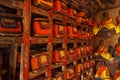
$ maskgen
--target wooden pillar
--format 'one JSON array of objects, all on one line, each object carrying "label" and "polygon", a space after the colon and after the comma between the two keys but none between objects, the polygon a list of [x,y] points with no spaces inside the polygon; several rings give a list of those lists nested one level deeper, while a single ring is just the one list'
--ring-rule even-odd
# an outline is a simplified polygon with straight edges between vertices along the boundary
[{"label": "wooden pillar", "polygon": [[28,78],[29,74],[29,62],[30,48],[30,29],[31,15],[31,0],[24,0],[24,5],[23,18],[24,16],[23,21],[23,42],[22,49],[21,60],[21,64],[20,68],[21,66],[20,73],[20,80],[29,80],[29,76]]}]

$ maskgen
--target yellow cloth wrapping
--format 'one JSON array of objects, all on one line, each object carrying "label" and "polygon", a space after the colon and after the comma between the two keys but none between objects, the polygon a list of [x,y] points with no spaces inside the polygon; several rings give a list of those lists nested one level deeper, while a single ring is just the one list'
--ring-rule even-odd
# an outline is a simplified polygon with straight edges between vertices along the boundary
[{"label": "yellow cloth wrapping", "polygon": [[105,70],[103,70],[101,75],[98,75],[98,73],[102,71],[100,71],[101,69],[100,70],[101,66],[100,66],[97,71],[95,75],[96,78],[100,77],[101,78],[104,80],[111,80],[111,78],[110,73],[108,68],[106,66]]},{"label": "yellow cloth wrapping", "polygon": [[97,26],[95,27],[93,27],[93,34],[96,35],[98,33],[99,29]]},{"label": "yellow cloth wrapping", "polygon": [[110,53],[106,52],[105,52],[101,54],[102,57],[107,60],[113,60],[114,59]]},{"label": "yellow cloth wrapping", "polygon": [[100,28],[106,27],[104,28],[112,29],[116,27],[113,23],[112,18],[109,17],[109,18],[101,23]]},{"label": "yellow cloth wrapping", "polygon": [[114,75],[114,80],[120,80],[120,70],[116,70],[115,74]]},{"label": "yellow cloth wrapping", "polygon": [[99,51],[94,54],[96,55],[98,55],[102,56],[104,59],[109,60],[113,60],[114,59],[110,53],[108,51],[106,46],[105,49],[104,46],[100,48],[100,49],[104,48],[102,52],[99,54]]},{"label": "yellow cloth wrapping", "polygon": [[116,33],[120,33],[120,26],[119,25],[117,26],[114,24],[112,19],[110,19],[106,21],[104,25],[100,25],[100,28],[104,27],[110,29],[115,29]]},{"label": "yellow cloth wrapping", "polygon": [[120,80],[120,77],[119,77],[115,80]]},{"label": "yellow cloth wrapping", "polygon": [[115,29],[116,33],[120,33],[120,26],[116,26]]},{"label": "yellow cloth wrapping", "polygon": [[111,19],[105,24],[107,25],[104,25],[105,28],[112,29],[116,27],[116,25],[114,25],[112,19]]},{"label": "yellow cloth wrapping", "polygon": [[114,60],[114,59],[111,54],[107,52],[102,52],[104,53],[99,54],[96,52],[95,54],[96,56],[99,55],[103,57],[104,59],[109,60]]}]

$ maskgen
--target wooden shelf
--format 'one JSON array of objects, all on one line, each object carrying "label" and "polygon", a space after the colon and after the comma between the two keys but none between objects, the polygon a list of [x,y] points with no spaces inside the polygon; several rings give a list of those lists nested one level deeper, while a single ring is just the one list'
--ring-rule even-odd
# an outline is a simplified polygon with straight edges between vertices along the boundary
[{"label": "wooden shelf", "polygon": [[31,37],[30,41],[31,39],[31,44],[38,43],[49,43],[49,40],[51,39],[47,38],[41,38]]},{"label": "wooden shelf", "polygon": [[53,38],[53,43],[64,43],[64,38]]},{"label": "wooden shelf", "polygon": [[75,38],[68,38],[67,41],[67,43],[75,43]]},{"label": "wooden shelf", "polygon": [[47,73],[47,70],[49,69],[41,69],[43,70],[39,70],[35,72],[29,72],[29,79],[32,79],[42,74]]},{"label": "wooden shelf", "polygon": [[58,14],[65,17],[66,15],[67,17],[67,14],[61,10],[59,11],[55,11],[54,14]]},{"label": "wooden shelf", "polygon": [[62,22],[63,22],[63,19],[62,18],[64,17],[59,14],[53,14],[53,20],[55,21],[56,20]]},{"label": "wooden shelf", "polygon": [[58,64],[53,64],[52,67],[52,69],[58,68],[63,66],[63,64],[61,63],[56,63]]},{"label": "wooden shelf", "polygon": [[12,18],[23,19],[23,18],[24,17],[13,14],[6,13],[0,12],[0,17],[5,17],[9,18],[7,17]]},{"label": "wooden shelf", "polygon": [[[48,20],[51,22],[50,25],[51,30],[53,30],[53,22],[56,22],[54,21],[58,22],[64,26],[68,25],[77,26],[73,23],[75,23],[76,17],[69,17],[69,15],[65,12],[63,10],[54,12],[53,10],[48,11],[38,7],[32,5],[32,0],[24,0],[24,2],[19,1],[15,0],[12,1],[14,2],[9,2],[13,0],[0,0],[0,5],[3,6],[10,8],[12,8],[18,10],[16,14],[20,14],[21,15],[22,13],[22,16],[18,16],[13,14],[7,13],[1,13],[0,11],[0,17],[5,17],[16,18],[20,19],[23,23],[23,33],[19,35],[15,34],[0,34],[0,44],[2,44],[0,47],[2,47],[2,45],[8,44],[12,44],[19,43],[24,45],[20,47],[22,51],[20,52],[22,53],[21,56],[21,65],[19,66],[21,71],[20,72],[20,80],[24,80],[33,79],[36,77],[41,75],[45,73],[47,78],[51,79],[52,75],[52,70],[61,67],[65,69],[63,71],[66,71],[67,67],[70,63],[74,63],[73,64],[76,69],[76,65],[78,61],[78,60],[83,59],[90,56],[90,54],[82,55],[78,57],[78,56],[73,57],[75,58],[67,58],[66,62],[64,63],[60,63],[52,64],[52,55],[54,44],[60,43],[60,46],[56,46],[60,48],[62,43],[62,49],[63,47],[66,53],[67,51],[68,45],[66,44],[73,43],[73,48],[74,48],[78,47],[77,43],[82,42],[82,43],[86,41],[87,42],[89,42],[89,39],[80,39],[77,37],[75,37],[69,38],[65,32],[65,37],[56,37],[53,35],[54,33],[53,31],[52,34],[44,35],[37,35],[31,36],[33,35],[29,32],[32,31],[30,26],[31,26],[33,18],[43,18]],[[29,69],[30,63],[29,59],[30,60],[31,60],[30,57],[32,55],[30,50],[31,44],[47,44],[47,47],[44,48],[48,48],[49,56],[49,66],[42,68],[41,69],[34,72]],[[75,4],[77,3],[71,3],[70,4],[74,9],[78,9],[79,11],[79,7],[76,5]],[[61,0],[66,4],[68,4],[67,0]],[[66,80],[66,73],[64,72],[64,76]],[[84,27],[84,25],[81,26]],[[76,74],[75,77],[76,79]],[[72,1],[74,2],[74,0]],[[20,9],[20,13],[19,12]],[[58,23],[54,23],[56,24]],[[79,23],[78,25],[80,25]],[[1,75],[1,71],[0,73]],[[75,54],[76,56],[76,53]],[[85,71],[84,72],[85,74]]]},{"label": "wooden shelf", "polygon": [[68,59],[66,64],[74,63],[75,59],[71,58]]},{"label": "wooden shelf", "polygon": [[49,17],[49,16],[48,12],[40,8],[33,6],[31,6],[31,12],[45,17]]},{"label": "wooden shelf", "polygon": [[19,43],[23,42],[23,38],[21,37],[16,37],[18,38],[14,37],[1,37],[0,40],[0,44],[8,44],[15,43]]},{"label": "wooden shelf", "polygon": [[19,9],[23,9],[24,7],[23,2],[19,1],[15,1],[11,2],[3,0],[0,0],[0,5],[1,5],[11,8]]}]

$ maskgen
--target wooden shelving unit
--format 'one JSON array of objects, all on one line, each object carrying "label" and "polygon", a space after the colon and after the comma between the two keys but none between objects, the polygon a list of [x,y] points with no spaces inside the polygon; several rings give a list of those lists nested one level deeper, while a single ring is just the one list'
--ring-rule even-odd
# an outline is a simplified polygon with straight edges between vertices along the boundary
[{"label": "wooden shelving unit", "polygon": [[[63,74],[64,74],[64,80],[68,80],[66,77],[66,72],[68,69],[68,67],[66,66],[70,65],[74,67],[74,73],[75,75],[69,80],[83,80],[83,77],[89,76],[84,73],[88,70],[93,69],[93,67],[89,67],[89,68],[85,70],[83,68],[83,71],[79,73],[77,73],[77,65],[79,64],[78,61],[84,59],[83,63],[89,61],[91,56],[93,56],[93,51],[91,54],[88,50],[86,54],[82,53],[78,56],[77,48],[87,47],[91,45],[87,45],[83,43],[86,42],[91,42],[91,39],[87,38],[88,39],[81,39],[78,37],[72,37],[72,38],[68,36],[68,32],[66,31],[64,34],[66,35],[63,37],[56,37],[52,34],[54,34],[53,26],[55,21],[62,22],[62,26],[63,25],[67,28],[68,25],[74,25],[74,27],[76,27],[78,26],[73,24],[77,21],[76,20],[75,18],[71,18],[67,13],[64,13],[60,11],[53,12],[55,11],[52,9],[47,11],[39,7],[37,7],[32,4],[32,0],[26,0],[22,1],[18,0],[10,0],[11,2],[8,0],[0,0],[0,5],[10,8],[16,9],[18,12],[16,13],[20,16],[16,16],[13,14],[8,15],[7,13],[5,14],[0,14],[0,16],[4,16],[7,17],[11,16],[13,17],[22,19],[23,30],[20,36],[13,36],[9,35],[5,36],[0,36],[0,44],[8,44],[20,45],[21,49],[20,54],[21,52],[20,67],[19,80],[34,80],[34,78],[42,80],[44,80],[40,78],[42,74],[43,75],[45,76],[42,76],[48,79],[46,80],[53,80],[54,71],[57,71]],[[49,60],[49,65],[46,69],[40,70],[36,70],[35,72],[31,71],[30,61],[31,59],[31,52],[30,48],[32,44],[37,44],[41,45],[43,44],[47,44],[47,52],[49,52],[49,56],[50,62]],[[32,31],[31,32],[33,19],[37,17],[42,18],[49,18],[50,21],[50,25],[49,25],[52,31],[53,32],[45,37],[42,35],[35,36],[31,35]],[[69,43],[74,45],[72,45],[75,50],[74,55],[75,55],[74,58],[70,58],[66,56],[66,61],[63,63],[54,63],[52,62],[53,58],[54,47],[53,46],[58,44],[63,45],[59,48],[63,48],[65,52],[65,56],[68,52],[68,45]],[[74,9],[78,9],[78,7],[76,5]],[[90,58],[88,60],[84,60],[88,57]],[[83,45],[78,45],[78,43],[80,43]],[[72,4],[70,4],[71,6],[75,6]],[[53,4],[55,0],[54,1],[52,0]],[[94,56],[92,59],[94,60]],[[68,2],[65,0],[66,3]],[[83,25],[82,27],[84,27]],[[15,54],[17,54],[16,52]],[[69,4],[69,2],[68,3]]]}]

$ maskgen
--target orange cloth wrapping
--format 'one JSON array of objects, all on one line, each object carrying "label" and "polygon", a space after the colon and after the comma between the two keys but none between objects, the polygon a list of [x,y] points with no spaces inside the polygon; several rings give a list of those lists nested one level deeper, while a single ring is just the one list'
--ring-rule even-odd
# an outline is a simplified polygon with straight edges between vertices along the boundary
[{"label": "orange cloth wrapping", "polygon": [[95,76],[96,78],[99,77],[103,79],[104,80],[111,80],[111,78],[109,70],[106,65],[100,65],[97,71]]},{"label": "orange cloth wrapping", "polygon": [[39,69],[39,65],[38,58],[36,57],[32,57],[31,60],[31,64],[32,70],[38,70]]},{"label": "orange cloth wrapping", "polygon": [[68,13],[70,17],[74,17],[77,13],[74,9],[70,8],[68,9]]},{"label": "orange cloth wrapping", "polygon": [[102,22],[100,26],[100,28],[103,28],[104,27],[108,29],[115,29],[116,33],[119,33],[120,31],[120,30],[119,26],[116,26],[113,22],[112,18],[110,17],[108,17],[108,19]]},{"label": "orange cloth wrapping", "polygon": [[111,22],[112,20],[111,16],[110,18],[109,16],[108,19],[104,21],[102,21],[101,25],[103,26]]},{"label": "orange cloth wrapping", "polygon": [[53,3],[53,10],[55,11],[59,11],[63,8],[61,8],[61,4],[60,0],[55,0]]},{"label": "orange cloth wrapping", "polygon": [[77,72],[80,73],[81,71],[81,64],[78,64],[77,67]]},{"label": "orange cloth wrapping", "polygon": [[68,37],[77,37],[78,33],[77,35],[77,28],[71,26],[67,26]]},{"label": "orange cloth wrapping", "polygon": [[98,52],[98,54],[99,54],[103,53],[106,48],[106,46],[102,46]]},{"label": "orange cloth wrapping", "polygon": [[114,80],[120,80],[120,70],[117,70],[115,74],[114,75]]},{"label": "orange cloth wrapping", "polygon": [[93,60],[90,60],[89,63],[90,67],[93,67]]},{"label": "orange cloth wrapping", "polygon": [[22,32],[22,29],[21,24],[18,20],[17,23],[17,27],[15,28],[7,28],[3,27],[0,23],[0,32],[1,32],[14,33],[18,33]]},{"label": "orange cloth wrapping", "polygon": [[55,52],[54,50],[52,57],[53,55],[53,62],[57,63],[55,62],[60,63],[61,63],[65,61],[66,59],[65,54],[63,50],[58,51],[57,49]]},{"label": "orange cloth wrapping", "polygon": [[77,49],[77,54],[80,55],[81,55],[81,51],[80,47],[78,48]]},{"label": "orange cloth wrapping", "polygon": [[74,73],[74,69],[67,69],[66,74],[66,78],[69,79],[73,78],[75,74]]},{"label": "orange cloth wrapping", "polygon": [[[46,35],[46,34],[51,34],[52,30],[50,28],[46,28],[44,29],[42,27],[45,27],[46,26],[46,27],[49,27],[49,25],[48,24],[46,24],[47,22],[45,22],[45,25],[44,22],[37,21],[37,20],[33,22],[33,30],[34,30],[34,34],[38,34],[38,35]],[[47,26],[46,25],[47,25]]]},{"label": "orange cloth wrapping", "polygon": [[54,28],[54,36],[59,37],[63,37],[65,34],[65,26],[61,25],[54,24],[53,26]]},{"label": "orange cloth wrapping", "polygon": [[117,19],[118,21],[119,23],[120,21],[120,17],[119,15]]},{"label": "orange cloth wrapping", "polygon": [[70,59],[71,58],[75,57],[75,49],[69,49],[68,53],[67,51],[67,55]]},{"label": "orange cloth wrapping", "polygon": [[105,59],[108,60],[113,60],[114,59],[110,53],[108,51],[106,46],[102,46],[98,51],[99,52],[95,53],[95,55],[99,55]]},{"label": "orange cloth wrapping", "polygon": [[78,13],[77,12],[77,17],[83,17],[85,14],[86,13],[82,11]]},{"label": "orange cloth wrapping", "polygon": [[120,45],[116,45],[115,48],[117,55],[120,56]]}]

